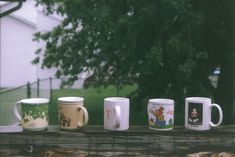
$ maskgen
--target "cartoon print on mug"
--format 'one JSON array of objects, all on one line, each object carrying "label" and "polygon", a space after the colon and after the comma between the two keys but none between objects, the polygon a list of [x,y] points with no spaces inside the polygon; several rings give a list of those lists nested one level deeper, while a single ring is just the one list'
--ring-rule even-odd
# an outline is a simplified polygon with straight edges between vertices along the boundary
[{"label": "cartoon print on mug", "polygon": [[188,119],[188,123],[192,125],[201,125],[202,123],[202,104],[198,103],[189,103],[189,108],[188,113],[189,111],[188,115],[189,115]]},{"label": "cartoon print on mug", "polygon": [[173,117],[174,111],[169,107],[161,105],[155,105],[150,103],[149,106],[149,125],[154,128],[168,128],[173,127]]},{"label": "cartoon print on mug", "polygon": [[86,108],[84,106],[84,98],[82,97],[59,97],[58,100],[58,106],[59,112],[58,112],[60,128],[63,129],[72,130],[79,129],[87,125],[89,117],[88,116],[88,112]]},{"label": "cartoon print on mug", "polygon": [[150,112],[155,116],[155,125],[161,127],[165,126],[166,124],[166,122],[164,118],[164,107],[160,106],[159,108],[157,107]]},{"label": "cartoon print on mug", "polygon": [[[222,123],[223,117],[223,112],[221,108],[218,104],[212,103],[212,102],[211,98],[201,97],[188,97],[186,98],[185,99],[185,127],[186,129],[197,130],[208,130],[212,128],[217,127]],[[217,123],[213,123],[211,120],[211,116],[212,108],[216,108],[218,110],[219,114],[219,118]]]},{"label": "cartoon print on mug", "polygon": [[65,116],[62,112],[60,115],[60,125],[64,127],[70,127],[71,121],[71,119],[66,117]]},{"label": "cartoon print on mug", "polygon": [[153,111],[151,110],[149,110],[149,114],[150,112],[149,117],[149,124],[150,126],[154,126],[155,125],[156,117],[153,113]]}]

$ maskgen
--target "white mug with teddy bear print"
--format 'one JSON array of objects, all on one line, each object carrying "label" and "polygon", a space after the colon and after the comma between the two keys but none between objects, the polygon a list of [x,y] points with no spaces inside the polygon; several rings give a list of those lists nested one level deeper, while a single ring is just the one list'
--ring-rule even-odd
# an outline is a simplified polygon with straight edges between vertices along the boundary
[{"label": "white mug with teddy bear print", "polygon": [[147,107],[148,116],[149,128],[153,130],[169,130],[173,129],[174,119],[174,101],[170,99],[150,99],[148,103],[148,109]]},{"label": "white mug with teddy bear print", "polygon": [[[185,128],[193,130],[208,130],[212,127],[216,127],[220,125],[222,122],[223,117],[223,113],[221,108],[220,106],[216,104],[212,104],[210,98],[198,97],[189,97],[185,99]],[[214,124],[211,120],[211,111],[212,107],[216,107],[218,109],[219,113],[219,120],[217,124]]]}]

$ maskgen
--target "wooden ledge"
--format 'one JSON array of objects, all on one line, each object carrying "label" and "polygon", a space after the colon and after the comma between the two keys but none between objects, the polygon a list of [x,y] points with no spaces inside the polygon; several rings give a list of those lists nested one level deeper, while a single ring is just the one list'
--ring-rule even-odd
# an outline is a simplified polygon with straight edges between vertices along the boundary
[{"label": "wooden ledge", "polygon": [[[66,143],[68,144],[81,143],[81,140],[87,140],[95,142],[97,141],[91,139],[101,138],[104,141],[111,138],[126,139],[131,140],[132,137],[139,137],[139,141],[135,142],[141,142],[143,137],[148,140],[152,140],[152,138],[156,138],[161,137],[173,139],[183,139],[186,141],[190,139],[195,140],[193,141],[207,140],[209,141],[214,139],[221,140],[226,140],[235,142],[235,125],[230,125],[216,128],[206,131],[195,131],[186,129],[182,126],[176,126],[173,130],[167,131],[159,131],[151,130],[145,126],[131,126],[128,130],[124,131],[110,131],[104,130],[103,126],[86,126],[85,128],[72,131],[68,130],[62,130],[55,126],[49,126],[47,130],[42,131],[28,132],[30,131],[3,132],[3,130],[1,134],[1,126],[0,129],[0,144],[10,144],[14,143],[21,144],[33,143],[37,144],[42,143]],[[19,127],[20,126],[14,126]]]},{"label": "wooden ledge", "polygon": [[199,134],[216,133],[214,134],[227,133],[231,134],[235,133],[235,125],[226,125],[210,129],[211,130],[203,131],[197,131],[186,129],[182,126],[175,126],[173,130],[165,131],[150,130],[147,126],[130,126],[129,130],[119,131],[112,131],[106,130],[100,125],[89,125],[79,129],[75,130],[63,130],[58,127],[59,126],[52,126],[54,125],[50,126],[45,130],[41,131],[23,131],[21,127],[19,126],[0,126],[0,135],[3,134],[43,134],[47,133],[50,134],[52,133],[57,134],[55,133],[64,134],[68,134],[72,133],[74,134],[78,133],[78,134],[82,133],[85,134],[96,133],[107,134],[111,133],[118,134],[127,134],[138,133],[142,134],[146,133],[151,134],[195,134]]},{"label": "wooden ledge", "polygon": [[[235,154],[235,125],[223,126],[206,131],[194,131],[185,129],[183,126],[176,126],[172,131],[157,131],[151,130],[145,126],[131,126],[127,131],[107,131],[103,129],[103,126],[89,126],[79,130],[71,131],[61,130],[56,126],[49,126],[47,130],[36,132],[27,132],[25,131],[8,133],[0,133],[0,157],[1,155],[2,151],[11,150],[11,152],[16,152],[21,155],[30,152],[29,149],[33,148],[35,153],[47,153],[54,152],[70,153],[71,156],[81,151],[89,156],[102,154],[111,153],[115,156],[119,156],[118,153],[122,156],[173,156],[185,156],[185,154],[190,154],[198,152],[210,152],[216,153],[227,152],[231,154]],[[1,132],[1,126],[0,131]]]}]

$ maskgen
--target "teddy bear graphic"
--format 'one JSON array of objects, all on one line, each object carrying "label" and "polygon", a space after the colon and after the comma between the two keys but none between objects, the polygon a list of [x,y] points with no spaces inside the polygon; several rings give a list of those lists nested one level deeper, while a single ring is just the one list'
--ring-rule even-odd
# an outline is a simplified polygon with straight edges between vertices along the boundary
[{"label": "teddy bear graphic", "polygon": [[166,125],[166,122],[164,118],[164,108],[162,107],[160,107],[156,109],[151,111],[151,112],[156,118],[155,125],[156,125],[160,127],[162,127]]},{"label": "teddy bear graphic", "polygon": [[62,112],[60,115],[60,125],[64,127],[70,127],[71,121],[71,119],[66,117],[65,116]]}]

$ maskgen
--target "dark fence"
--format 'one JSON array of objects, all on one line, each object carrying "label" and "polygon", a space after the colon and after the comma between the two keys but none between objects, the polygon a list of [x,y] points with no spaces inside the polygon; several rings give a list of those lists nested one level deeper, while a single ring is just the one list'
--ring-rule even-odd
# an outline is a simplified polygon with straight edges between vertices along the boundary
[{"label": "dark fence", "polygon": [[52,82],[53,78],[48,78],[44,79],[36,79],[38,80],[32,83],[28,82],[26,86],[27,88],[27,98],[38,97],[36,98],[42,97],[51,99],[52,91]]},{"label": "dark fence", "polygon": [[[61,82],[67,78],[58,79],[56,78],[46,78],[44,79],[37,79],[37,81],[33,82],[28,82],[27,84],[14,88],[7,88],[0,90],[0,125],[10,125],[18,122],[15,117],[13,113],[13,107],[14,103],[22,99],[29,98],[36,98],[40,97],[43,98],[52,99],[52,93],[53,89],[60,89]],[[84,80],[85,79],[79,79],[75,84],[73,87],[76,88],[82,88]]]},{"label": "dark fence", "polygon": [[[46,79],[39,79],[36,81],[31,83],[29,82],[26,84],[15,88],[7,89],[7,88],[0,91],[0,125],[7,125],[17,123],[17,121],[13,113],[13,107],[14,103],[22,99],[36,97],[42,97],[50,99],[51,96],[52,86],[50,86],[51,83],[52,85],[52,78],[48,78]],[[49,87],[46,86],[48,86],[49,84]]]}]

